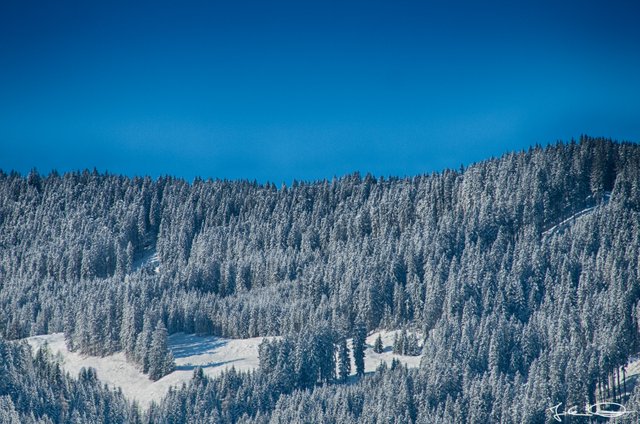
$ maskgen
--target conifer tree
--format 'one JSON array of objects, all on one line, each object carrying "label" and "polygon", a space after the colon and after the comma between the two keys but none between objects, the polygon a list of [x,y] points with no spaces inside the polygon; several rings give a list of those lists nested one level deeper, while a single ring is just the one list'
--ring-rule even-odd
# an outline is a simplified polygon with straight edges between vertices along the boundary
[{"label": "conifer tree", "polygon": [[375,341],[374,346],[373,348],[374,352],[379,354],[382,353],[384,348],[381,336],[379,333]]},{"label": "conifer tree", "polygon": [[168,333],[162,321],[158,321],[157,325],[153,333],[152,340],[148,356],[148,366],[149,378],[155,381],[172,372],[175,368],[173,355],[168,347]]},{"label": "conifer tree", "polygon": [[345,381],[351,372],[351,359],[348,348],[347,344],[346,339],[342,339],[338,345],[338,380]]},{"label": "conifer tree", "polygon": [[363,324],[359,324],[356,326],[355,333],[353,339],[353,349],[354,361],[357,375],[360,376],[364,375],[365,369],[364,361],[365,353],[366,330]]},{"label": "conifer tree", "polygon": [[405,350],[406,334],[404,330],[403,331],[399,333],[397,332],[394,334],[393,351],[394,354],[403,355],[405,354]]},{"label": "conifer tree", "polygon": [[147,373],[149,369],[149,352],[150,346],[152,342],[152,326],[151,321],[148,315],[144,317],[144,322],[142,332],[138,336],[136,341],[135,354],[136,363],[140,365],[143,373]]}]

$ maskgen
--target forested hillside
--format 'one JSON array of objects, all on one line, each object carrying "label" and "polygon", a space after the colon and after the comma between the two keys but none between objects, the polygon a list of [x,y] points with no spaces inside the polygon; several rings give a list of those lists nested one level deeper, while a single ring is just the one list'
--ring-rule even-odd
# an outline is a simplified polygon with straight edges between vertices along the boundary
[{"label": "forested hillside", "polygon": [[0,424],[18,424],[71,422],[75,424],[104,422],[117,423],[135,423],[140,422],[141,417],[136,406],[129,405],[120,392],[102,386],[92,369],[83,369],[76,379],[64,374],[57,362],[46,349],[39,350],[35,357],[26,345],[7,342],[0,337]]},{"label": "forested hillside", "polygon": [[[640,145],[583,137],[580,142],[540,147],[475,164],[465,169],[403,179],[353,175],[330,181],[295,182],[290,186],[231,181],[131,178],[88,171],[58,175],[0,173],[0,332],[7,340],[63,331],[71,349],[100,356],[121,350],[154,379],[172,370],[166,350],[166,333],[183,332],[234,337],[285,336],[261,347],[261,370],[251,374],[229,372],[214,381],[197,372],[190,386],[170,392],[164,402],[151,408],[145,418],[155,422],[193,422],[198,418],[226,422],[552,422],[548,408],[558,403],[577,405],[596,401],[596,390],[622,402],[628,399],[613,375],[624,381],[624,365],[640,348],[638,321],[640,317]],[[422,365],[416,371],[395,366],[344,384],[332,352],[343,351],[346,338],[363,339],[367,331],[407,327],[425,334]],[[637,392],[631,396],[630,409],[640,409]],[[7,393],[15,405],[15,395],[0,386],[0,396]],[[157,253],[158,263],[147,259]]]}]

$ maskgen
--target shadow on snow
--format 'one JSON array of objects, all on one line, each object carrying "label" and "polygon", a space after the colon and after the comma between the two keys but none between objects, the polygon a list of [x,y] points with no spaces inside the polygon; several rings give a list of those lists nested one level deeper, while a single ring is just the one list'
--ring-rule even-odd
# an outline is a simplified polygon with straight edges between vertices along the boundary
[{"label": "shadow on snow", "polygon": [[196,365],[192,364],[188,364],[176,365],[175,370],[184,370],[188,371],[193,370],[197,368],[201,368],[204,370],[208,368],[213,368],[240,361],[245,358],[240,358],[236,359],[218,362],[212,362],[204,364],[200,364]]},{"label": "shadow on snow", "polygon": [[170,337],[169,342],[169,346],[175,359],[183,358],[185,357],[210,353],[221,347],[225,346],[229,342],[223,339],[201,337],[194,335],[183,335],[185,336],[174,337]]}]

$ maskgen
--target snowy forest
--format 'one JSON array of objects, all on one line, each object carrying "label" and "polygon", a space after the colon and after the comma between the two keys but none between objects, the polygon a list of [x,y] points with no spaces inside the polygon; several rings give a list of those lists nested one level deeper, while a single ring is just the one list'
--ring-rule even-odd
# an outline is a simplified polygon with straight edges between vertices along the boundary
[{"label": "snowy forest", "polygon": [[[575,405],[611,400],[640,412],[640,386],[627,382],[625,366],[640,352],[640,145],[584,136],[579,141],[535,147],[453,170],[406,178],[387,178],[355,174],[323,181],[281,185],[243,181],[133,177],[86,171],[58,174],[0,172],[0,423],[195,423],[552,423],[549,408],[559,403]],[[61,371],[54,355],[45,351],[32,352],[20,338],[63,331],[69,349],[96,357],[120,351],[154,381],[175,369],[166,337],[179,332],[235,338],[282,336],[260,345],[260,368],[252,372],[228,371],[212,379],[196,369],[190,383],[171,390],[163,400],[144,411],[114,388],[104,386],[91,368],[72,376]],[[392,348],[412,355],[420,347],[424,358],[415,370],[396,363],[365,375],[362,364],[364,337],[376,329],[405,330]],[[349,356],[355,358],[357,375],[349,379]],[[640,415],[627,414],[616,422],[636,422]],[[407,335],[406,328],[424,334],[422,341]]]}]

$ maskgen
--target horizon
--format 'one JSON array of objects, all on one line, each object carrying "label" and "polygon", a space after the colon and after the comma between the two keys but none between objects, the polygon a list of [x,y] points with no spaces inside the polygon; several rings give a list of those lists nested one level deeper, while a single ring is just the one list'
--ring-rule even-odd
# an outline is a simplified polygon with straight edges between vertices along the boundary
[{"label": "horizon", "polygon": [[228,4],[194,1],[179,6],[167,0],[157,2],[86,4],[66,0],[55,4],[9,1],[0,6],[0,168],[27,174],[34,168],[43,173],[91,169],[121,175],[170,175],[189,181],[198,178],[283,183],[328,180],[357,172],[363,175],[407,177],[454,169],[533,146],[577,139],[583,134],[636,143],[640,141],[640,113],[636,105],[640,94],[640,28],[634,21],[640,6],[622,1],[538,2],[516,5],[496,0],[480,5],[468,1],[307,3],[284,1],[266,4],[249,0]]},{"label": "horizon", "polygon": [[0,173],[7,175],[14,173],[25,179],[33,172],[41,177],[46,178],[55,173],[61,176],[69,174],[97,173],[101,176],[110,176],[123,177],[131,179],[140,178],[150,178],[154,181],[165,178],[180,180],[192,185],[198,180],[204,182],[223,182],[256,184],[262,187],[273,185],[278,189],[282,187],[290,188],[295,185],[303,184],[312,185],[327,182],[337,181],[357,175],[362,179],[369,176],[373,177],[377,181],[394,179],[403,180],[419,177],[428,177],[441,174],[448,171],[455,172],[463,172],[481,163],[494,160],[499,160],[506,156],[524,154],[536,149],[544,150],[558,146],[565,146],[573,143],[580,144],[583,138],[590,140],[600,140],[620,144],[640,144],[634,141],[613,139],[609,137],[591,136],[583,133],[578,139],[564,140],[558,140],[552,143],[531,145],[525,148],[506,151],[499,155],[491,156],[466,164],[461,164],[457,167],[448,167],[417,174],[405,175],[377,175],[370,172],[363,173],[358,170],[326,178],[316,179],[300,179],[295,177],[291,180],[278,182],[269,180],[261,181],[239,177],[235,178],[204,177],[199,175],[189,178],[172,174],[162,173],[157,175],[141,174],[129,174],[114,172],[107,169],[87,168],[79,168],[60,171],[54,168],[44,172],[34,167],[24,173],[14,169],[4,169],[0,166]]}]

